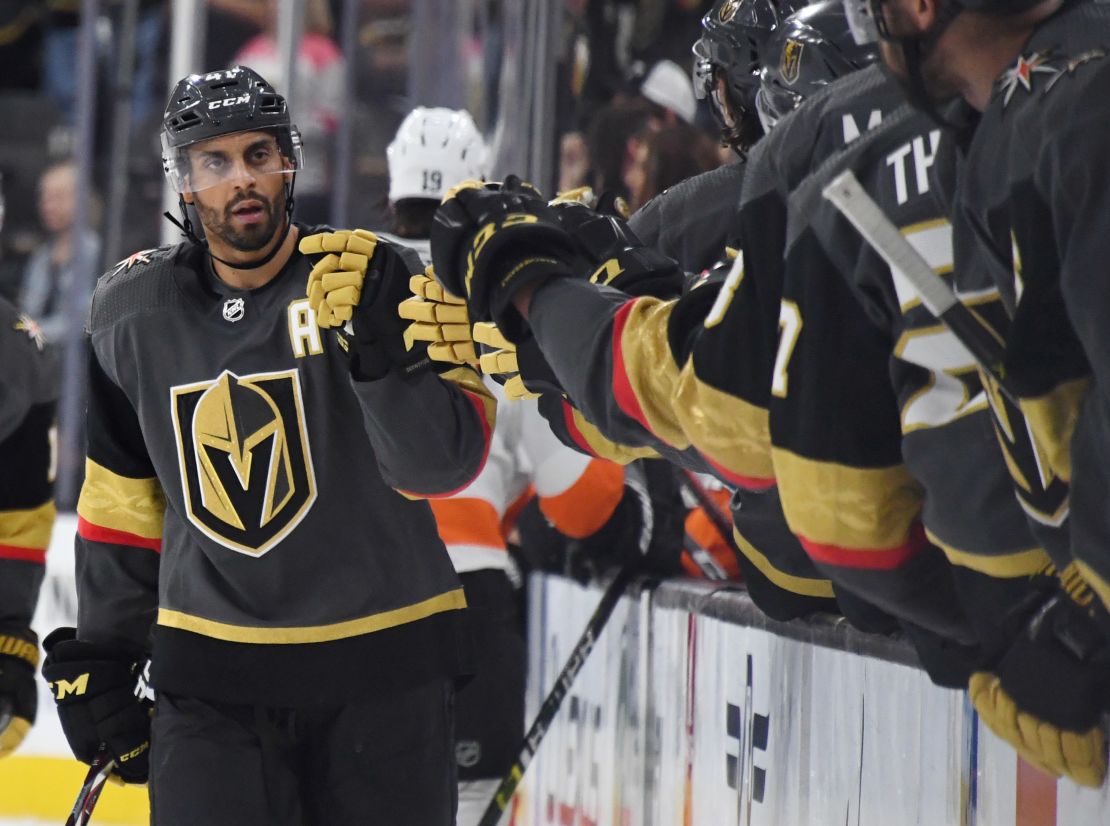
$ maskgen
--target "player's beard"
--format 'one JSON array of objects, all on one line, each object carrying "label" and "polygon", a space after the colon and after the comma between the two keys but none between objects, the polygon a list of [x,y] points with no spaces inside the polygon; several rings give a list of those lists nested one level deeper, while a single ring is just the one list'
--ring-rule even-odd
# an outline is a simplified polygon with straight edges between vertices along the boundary
[{"label": "player's beard", "polygon": [[[214,235],[227,245],[240,252],[256,252],[266,247],[274,238],[284,217],[286,197],[283,187],[276,201],[272,202],[254,190],[237,196],[221,210],[216,207],[206,205],[198,195],[194,193],[194,202],[206,235]],[[246,200],[254,200],[261,204],[266,219],[253,225],[249,224],[240,229],[235,228],[233,213],[235,207]]]}]

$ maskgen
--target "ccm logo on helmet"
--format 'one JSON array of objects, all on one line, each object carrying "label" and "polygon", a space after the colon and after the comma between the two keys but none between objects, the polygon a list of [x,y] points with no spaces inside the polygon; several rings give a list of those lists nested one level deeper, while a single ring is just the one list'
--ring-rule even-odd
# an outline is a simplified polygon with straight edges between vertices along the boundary
[{"label": "ccm logo on helmet", "polygon": [[250,100],[250,93],[246,93],[234,98],[228,98],[223,100],[208,102],[208,110],[248,103]]}]

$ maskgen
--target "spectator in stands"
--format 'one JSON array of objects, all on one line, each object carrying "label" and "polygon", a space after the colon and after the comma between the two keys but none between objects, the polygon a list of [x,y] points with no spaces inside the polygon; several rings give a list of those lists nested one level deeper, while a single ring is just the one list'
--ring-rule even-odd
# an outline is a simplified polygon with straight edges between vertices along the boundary
[{"label": "spectator in stands", "polygon": [[308,225],[326,223],[330,212],[331,166],[334,155],[334,139],[343,110],[343,55],[333,37],[333,18],[327,0],[306,0],[304,30],[297,57],[292,85],[284,78],[276,40],[278,1],[263,0],[267,11],[265,30],[246,43],[234,58],[233,64],[249,66],[271,81],[275,87],[289,97],[294,120],[301,126],[302,139],[311,152],[313,163],[298,171],[296,193],[296,218]]},{"label": "spectator in stands", "polygon": [[714,141],[700,130],[686,123],[678,122],[659,131],[645,131],[633,139],[630,160],[626,167],[623,179],[625,187],[630,194],[629,202],[632,209],[636,210],[657,194],[681,181],[718,167],[719,159]]},{"label": "spectator in stands", "polygon": [[697,113],[697,103],[690,74],[671,60],[664,60],[655,64],[644,78],[640,86],[640,94],[652,104],[654,118],[659,128],[682,122],[693,124]]},{"label": "spectator in stands", "polygon": [[625,172],[632,159],[635,137],[646,129],[651,115],[651,108],[647,101],[641,98],[618,99],[599,110],[590,126],[587,139],[592,173],[591,187],[598,193],[613,192],[627,199],[630,194],[625,185]]},{"label": "spectator in stands", "polygon": [[[40,178],[38,190],[38,207],[41,224],[49,237],[31,256],[25,268],[19,296],[19,308],[37,319],[48,341],[59,343],[63,341],[70,326],[70,320],[67,316],[65,297],[73,287],[84,285],[90,293],[100,266],[101,243],[95,231],[88,229],[81,238],[76,238],[74,232],[77,168],[72,160],[64,160],[48,166]],[[93,196],[90,225],[96,225],[97,205]],[[87,271],[78,273],[79,261],[83,261]]]}]

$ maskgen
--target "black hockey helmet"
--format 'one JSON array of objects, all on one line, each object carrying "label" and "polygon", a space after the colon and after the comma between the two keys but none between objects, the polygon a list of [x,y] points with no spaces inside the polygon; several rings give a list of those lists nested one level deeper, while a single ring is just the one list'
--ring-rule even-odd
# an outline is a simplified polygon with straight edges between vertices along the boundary
[{"label": "black hockey helmet", "polygon": [[[250,67],[238,66],[229,69],[187,76],[176,84],[164,113],[161,134],[163,168],[176,192],[205,188],[189,180],[186,148],[211,138],[247,131],[266,131],[274,134],[281,152],[292,165],[293,172],[304,167],[300,133],[292,123],[285,99],[263,78]],[[288,174],[289,168],[281,168],[279,172]]]},{"label": "black hockey helmet", "polygon": [[755,111],[755,97],[759,87],[760,51],[776,26],[800,4],[795,0],[719,0],[702,20],[702,36],[694,43],[694,86],[697,97],[709,101],[715,118],[723,131],[725,141],[737,148],[744,143],[741,124],[728,124],[717,96],[717,71],[722,72],[726,79],[729,110],[740,120]]},{"label": "black hockey helmet", "polygon": [[837,78],[864,67],[877,59],[877,52],[873,45],[857,45],[841,0],[823,0],[806,7],[792,15],[778,27],[766,45],[767,58],[761,71],[756,107],[763,127],[767,131],[782,117],[794,109],[804,100]]}]

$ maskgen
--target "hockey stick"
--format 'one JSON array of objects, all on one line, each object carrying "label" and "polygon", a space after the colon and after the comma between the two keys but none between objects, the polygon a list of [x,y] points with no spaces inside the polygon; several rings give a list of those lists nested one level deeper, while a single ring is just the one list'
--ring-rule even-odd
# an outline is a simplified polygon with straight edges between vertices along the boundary
[{"label": "hockey stick", "polygon": [[705,578],[711,581],[723,581],[728,579],[727,573],[722,569],[708,550],[702,545],[687,531],[684,535],[684,544],[690,558]]},{"label": "hockey stick", "polygon": [[526,771],[570,689],[577,675],[581,670],[621,596],[640,571],[639,560],[623,566],[604,591],[593,614],[590,618],[558,677],[539,710],[521,745],[517,758],[505,776],[479,821],[477,826],[496,826],[512,799]]},{"label": "hockey stick", "polygon": [[830,201],[891,268],[901,272],[917,290],[925,307],[939,320],[946,325],[987,374],[991,376],[1011,401],[1015,401],[1013,392],[1007,387],[1003,343],[970,308],[961,302],[955,291],[938,276],[920,254],[899,231],[862,187],[852,171],[848,170],[836,176],[822,191],[823,197]]},{"label": "hockey stick", "polygon": [[72,810],[64,826],[84,826],[89,823],[92,813],[106,782],[115,766],[115,762],[107,751],[102,750],[95,757],[90,767]]}]

